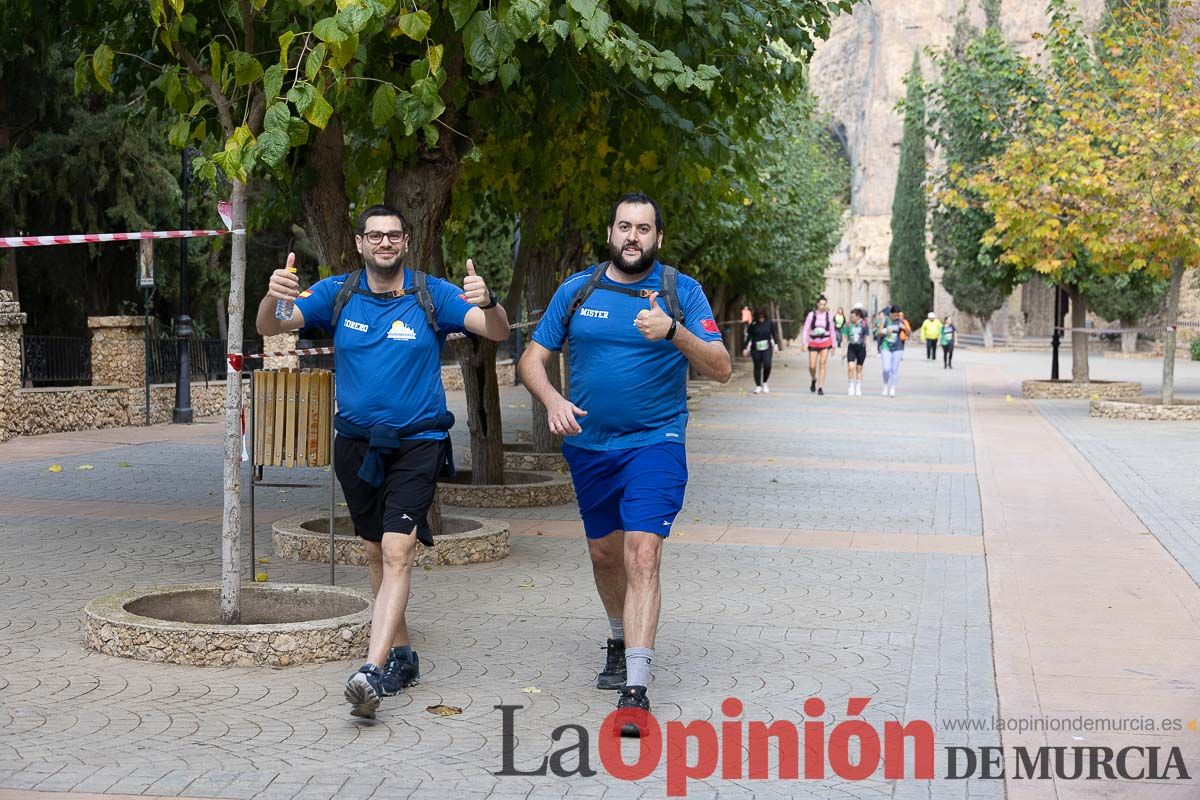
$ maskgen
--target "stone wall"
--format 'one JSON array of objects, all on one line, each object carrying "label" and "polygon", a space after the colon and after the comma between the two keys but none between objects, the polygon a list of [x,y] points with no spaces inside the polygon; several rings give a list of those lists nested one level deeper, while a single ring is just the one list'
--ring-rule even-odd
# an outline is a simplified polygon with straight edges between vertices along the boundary
[{"label": "stone wall", "polygon": [[[4,430],[0,430],[0,440],[19,435],[28,435],[142,425],[145,421],[145,387],[104,386],[100,387],[82,387],[19,389],[15,395],[19,404]],[[195,417],[219,415],[223,409],[226,384],[222,382],[191,384],[191,402]],[[151,386],[151,424],[170,422],[175,400],[174,383]],[[243,390],[244,402],[248,402],[248,381]]]},{"label": "stone wall", "polygon": [[0,442],[16,435],[10,432],[21,412],[16,392],[20,384],[22,327],[26,319],[26,315],[21,313],[19,305],[14,301],[11,292],[0,290]]},{"label": "stone wall", "polygon": [[144,323],[142,318],[129,316],[88,317],[88,326],[91,331],[92,386],[145,386],[145,357]]}]

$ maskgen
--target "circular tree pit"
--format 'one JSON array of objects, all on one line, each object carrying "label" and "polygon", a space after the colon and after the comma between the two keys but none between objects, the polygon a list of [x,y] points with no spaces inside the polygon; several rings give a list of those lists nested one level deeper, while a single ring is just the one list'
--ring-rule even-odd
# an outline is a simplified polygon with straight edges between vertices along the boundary
[{"label": "circular tree pit", "polygon": [[506,471],[546,471],[566,474],[568,470],[567,463],[561,452],[538,452],[533,450],[533,445],[529,443],[505,443],[504,448],[504,467]]},{"label": "circular tree pit", "polygon": [[471,484],[472,470],[459,469],[455,478],[439,480],[438,496],[441,503],[453,506],[494,508],[531,507],[561,505],[573,503],[575,499],[572,481],[568,476],[559,473],[536,471],[505,471],[505,484]]},{"label": "circular tree pit", "polygon": [[1130,381],[1094,381],[1077,383],[1069,380],[1024,380],[1022,384],[1022,396],[1027,399],[1129,399],[1141,397],[1142,383]]},{"label": "circular tree pit", "polygon": [[243,584],[241,594],[242,623],[235,626],[219,624],[219,588],[209,583],[143,588],[95,598],[84,610],[84,647],[104,654],[147,661],[204,666],[283,666],[360,658],[366,651],[369,633],[370,597],[350,588],[292,584]]},{"label": "circular tree pit", "polygon": [[[416,564],[420,566],[446,566],[497,561],[510,555],[509,525],[501,520],[458,516],[442,516],[443,532],[435,537],[435,548],[418,545]],[[273,542],[275,555],[280,558],[319,563],[329,563],[328,517],[311,518],[303,515],[276,521],[273,526]],[[334,557],[336,565],[367,566],[367,561],[362,542],[355,534],[350,516],[335,517],[334,532]]]}]

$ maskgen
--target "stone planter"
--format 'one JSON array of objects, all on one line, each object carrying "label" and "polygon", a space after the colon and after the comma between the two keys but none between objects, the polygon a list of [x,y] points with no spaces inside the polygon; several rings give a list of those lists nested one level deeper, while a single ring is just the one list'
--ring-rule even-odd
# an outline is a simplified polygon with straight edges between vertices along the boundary
[{"label": "stone planter", "polygon": [[278,666],[360,659],[368,647],[371,600],[367,595],[349,588],[290,584],[243,584],[241,598],[243,625],[219,625],[219,588],[208,583],[145,588],[104,596],[90,602],[84,610],[84,647],[104,654],[138,660],[204,666]]},{"label": "stone planter", "polygon": [[1121,401],[1103,400],[1094,400],[1090,403],[1089,415],[1093,417],[1115,419],[1165,421],[1200,421],[1200,401],[1192,400],[1180,400],[1168,405],[1163,405],[1160,398],[1140,398],[1136,400]]},{"label": "stone planter", "polygon": [[1142,386],[1140,382],[1124,381],[1093,381],[1086,383],[1077,383],[1067,380],[1027,380],[1022,382],[1022,396],[1027,399],[1133,399],[1141,396]]},{"label": "stone planter", "polygon": [[532,444],[526,443],[504,444],[504,467],[506,471],[518,472],[523,471],[546,471],[567,474],[568,470],[567,462],[560,452],[536,452],[532,450]]},{"label": "stone planter", "polygon": [[[461,565],[501,560],[510,554],[509,524],[500,520],[457,516],[442,516],[444,532],[435,538],[436,546],[431,548],[418,544],[416,565],[423,567]],[[276,558],[328,564],[329,555],[328,518],[303,515],[277,521],[273,526],[273,544]],[[367,566],[367,561],[362,542],[354,533],[351,518],[335,516],[334,535],[334,557],[337,564],[353,566]]]},{"label": "stone planter", "polygon": [[550,506],[574,503],[575,499],[572,481],[569,477],[558,473],[533,471],[514,471],[505,473],[506,484],[471,485],[471,470],[460,469],[454,479],[440,481],[438,485],[438,496],[441,504],[463,507],[499,507],[504,508]]}]

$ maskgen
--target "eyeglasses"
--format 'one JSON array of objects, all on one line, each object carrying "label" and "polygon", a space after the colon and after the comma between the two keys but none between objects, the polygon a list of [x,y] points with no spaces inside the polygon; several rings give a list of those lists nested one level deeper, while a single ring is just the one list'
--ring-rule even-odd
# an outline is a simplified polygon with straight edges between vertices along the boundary
[{"label": "eyeglasses", "polygon": [[370,244],[376,245],[381,244],[385,235],[391,244],[400,244],[403,240],[406,234],[402,231],[390,231],[386,232],[378,231],[372,231],[361,234]]}]

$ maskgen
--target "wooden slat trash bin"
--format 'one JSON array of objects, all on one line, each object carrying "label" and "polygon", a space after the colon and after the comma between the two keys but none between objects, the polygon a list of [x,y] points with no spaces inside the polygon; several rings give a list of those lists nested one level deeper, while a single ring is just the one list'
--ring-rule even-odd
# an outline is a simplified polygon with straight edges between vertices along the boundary
[{"label": "wooden slat trash bin", "polygon": [[322,484],[264,481],[264,468],[329,468],[330,478],[330,585],[334,584],[334,529],[335,489],[331,466],[332,450],[332,420],[335,401],[332,371],[321,369],[285,369],[256,369],[251,375],[250,449],[252,468],[249,490],[251,579],[257,572],[255,553],[255,490],[262,487],[285,488],[323,488]]},{"label": "wooden slat trash bin", "polygon": [[254,378],[253,462],[255,466],[286,467],[324,467],[330,464],[330,443],[332,376],[331,371],[318,369],[255,370]]}]

